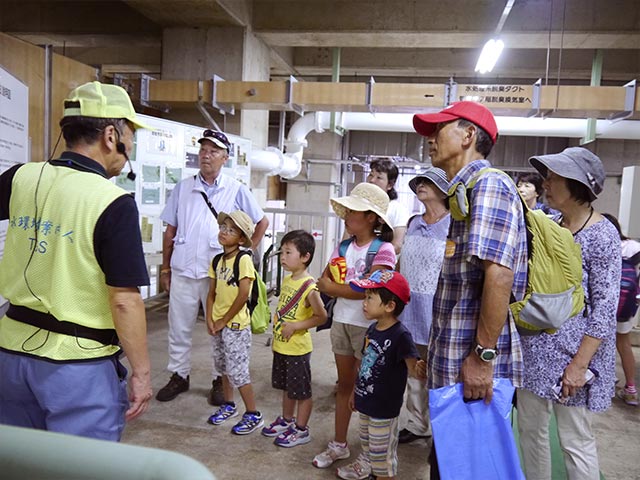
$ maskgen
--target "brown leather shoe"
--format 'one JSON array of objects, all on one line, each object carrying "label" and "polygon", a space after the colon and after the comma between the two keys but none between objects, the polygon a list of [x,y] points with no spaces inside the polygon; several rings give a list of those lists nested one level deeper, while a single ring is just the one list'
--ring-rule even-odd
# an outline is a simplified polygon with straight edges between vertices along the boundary
[{"label": "brown leather shoe", "polygon": [[208,393],[207,397],[207,401],[209,405],[216,406],[220,406],[225,403],[223,390],[222,383],[222,379],[219,375],[217,378],[212,381],[212,386]]},{"label": "brown leather shoe", "polygon": [[398,441],[400,444],[410,443],[416,440],[429,438],[429,436],[425,436],[417,435],[405,428],[399,432]]},{"label": "brown leather shoe", "polygon": [[170,401],[177,397],[179,394],[189,390],[189,376],[185,379],[178,374],[174,373],[171,378],[167,385],[158,391],[156,398],[159,401],[163,402]]}]

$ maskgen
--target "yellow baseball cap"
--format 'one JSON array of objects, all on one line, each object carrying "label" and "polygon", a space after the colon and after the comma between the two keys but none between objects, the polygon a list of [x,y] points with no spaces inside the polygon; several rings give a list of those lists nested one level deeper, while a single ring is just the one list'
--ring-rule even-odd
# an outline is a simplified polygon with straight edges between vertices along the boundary
[{"label": "yellow baseball cap", "polygon": [[93,81],[79,86],[71,91],[68,98],[64,100],[64,108],[63,117],[80,116],[98,118],[119,119],[123,118],[131,122],[136,128],[153,129],[141,122],[137,116],[128,94],[122,87],[116,85],[104,84],[97,81]]}]

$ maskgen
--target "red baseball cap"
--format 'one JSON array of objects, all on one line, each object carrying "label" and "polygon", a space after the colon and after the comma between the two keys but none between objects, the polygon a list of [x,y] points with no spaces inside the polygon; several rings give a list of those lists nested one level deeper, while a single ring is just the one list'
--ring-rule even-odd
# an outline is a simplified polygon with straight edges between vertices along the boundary
[{"label": "red baseball cap", "polygon": [[384,288],[396,295],[406,305],[410,299],[410,287],[405,277],[398,272],[393,270],[387,270],[381,269],[374,272],[367,278],[363,278],[350,281],[351,288],[362,293],[365,289]]},{"label": "red baseball cap", "polygon": [[494,144],[497,140],[498,130],[493,114],[489,109],[480,103],[469,101],[462,101],[458,102],[454,102],[437,113],[417,114],[413,116],[413,125],[416,132],[424,136],[430,136],[435,130],[437,124],[451,121],[459,119],[464,119],[469,121],[480,127],[487,132]]}]

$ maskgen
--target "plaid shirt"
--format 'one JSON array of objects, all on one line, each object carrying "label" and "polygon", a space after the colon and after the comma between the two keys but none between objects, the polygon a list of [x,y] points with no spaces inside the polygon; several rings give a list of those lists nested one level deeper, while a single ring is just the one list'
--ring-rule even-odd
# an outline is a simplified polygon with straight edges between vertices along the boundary
[{"label": "plaid shirt", "polygon": [[[433,320],[429,342],[428,369],[428,388],[437,388],[458,382],[462,363],[475,345],[476,331],[481,308],[481,299],[484,281],[482,261],[486,260],[506,267],[514,271],[514,283],[511,291],[519,301],[524,295],[527,278],[527,254],[526,229],[521,201],[514,183],[503,174],[496,172],[487,172],[480,177],[470,195],[470,222],[451,220],[448,238],[448,247],[454,242],[456,251],[446,253],[434,301]],[[510,378],[515,386],[521,386],[523,367],[520,340],[511,314],[500,335],[497,346],[499,354],[494,363],[494,376]],[[451,185],[461,181],[468,185],[477,172],[483,168],[492,166],[487,160],[476,160],[464,167],[452,180]]]}]

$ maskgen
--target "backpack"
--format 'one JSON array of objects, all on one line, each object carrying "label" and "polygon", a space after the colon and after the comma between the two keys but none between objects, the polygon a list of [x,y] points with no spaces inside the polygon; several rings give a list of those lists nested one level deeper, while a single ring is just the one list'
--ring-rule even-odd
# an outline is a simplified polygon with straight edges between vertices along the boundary
[{"label": "backpack", "polygon": [[[254,275],[255,277],[247,303],[247,307],[251,318],[251,329],[253,334],[259,334],[264,333],[267,329],[271,319],[271,313],[268,302],[266,285],[257,271],[254,266]],[[233,285],[238,286],[239,268],[240,260],[243,256],[252,254],[251,250],[240,250],[234,261],[232,277],[229,282]],[[215,256],[212,261],[212,266],[215,272],[219,262],[223,255],[222,253]]]},{"label": "backpack", "polygon": [[[526,335],[538,334],[542,331],[552,334],[568,319],[576,315],[584,309],[584,291],[582,285],[582,260],[581,247],[575,241],[571,232],[551,219],[542,210],[530,210],[521,196],[527,232],[528,260],[527,283],[523,299],[518,301],[511,295],[510,309],[519,332]],[[463,214],[453,215],[456,208],[461,212],[457,205],[461,200],[458,195],[460,183],[450,188],[449,198],[452,217],[456,219],[469,218],[468,208]],[[483,173],[488,172],[498,172],[513,181],[506,173],[498,169],[488,167],[481,170],[472,178],[466,189],[466,201],[468,206],[470,193]]]},{"label": "backpack", "polygon": [[[316,331],[320,331],[331,327],[333,319],[333,311],[337,298],[328,296],[328,295],[321,293],[321,297],[327,314],[327,319],[325,323],[316,327]],[[365,273],[369,272],[373,264],[373,260],[377,254],[379,249],[384,242],[378,236],[372,240],[366,255],[365,266]],[[339,246],[339,256],[344,257],[350,244],[354,241],[354,237],[351,237],[342,241]]]},{"label": "backpack", "polygon": [[622,269],[620,285],[620,294],[617,312],[617,321],[626,321],[632,318],[636,315],[638,308],[636,297],[640,292],[640,288],[638,276],[636,272],[635,265],[628,259],[622,258]]}]

